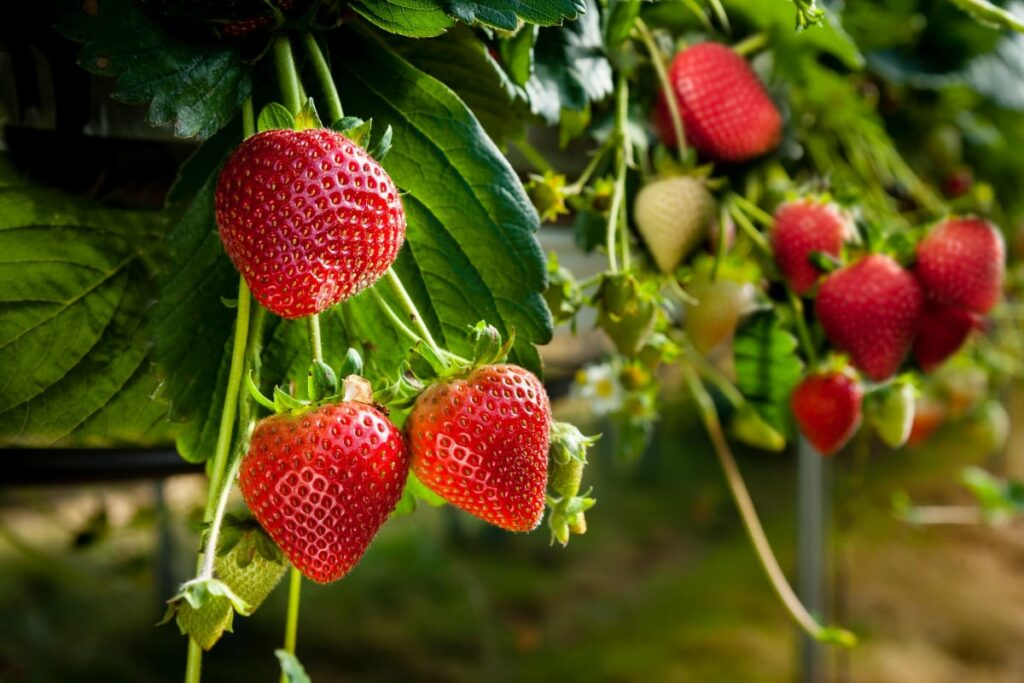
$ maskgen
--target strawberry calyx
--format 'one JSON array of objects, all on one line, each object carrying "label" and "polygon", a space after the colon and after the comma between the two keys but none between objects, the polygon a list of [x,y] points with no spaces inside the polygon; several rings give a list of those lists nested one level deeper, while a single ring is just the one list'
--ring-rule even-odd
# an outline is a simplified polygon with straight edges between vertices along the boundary
[{"label": "strawberry calyx", "polygon": [[256,386],[251,373],[246,379],[246,387],[251,397],[258,403],[275,414],[291,414],[296,415],[331,403],[355,401],[376,407],[386,413],[382,406],[374,401],[374,394],[370,382],[361,376],[363,365],[361,357],[355,349],[349,348],[345,359],[339,369],[344,378],[339,384],[335,370],[322,360],[317,359],[313,361],[307,374],[307,388],[309,398],[298,398],[278,385],[273,388],[273,399],[268,397]]}]

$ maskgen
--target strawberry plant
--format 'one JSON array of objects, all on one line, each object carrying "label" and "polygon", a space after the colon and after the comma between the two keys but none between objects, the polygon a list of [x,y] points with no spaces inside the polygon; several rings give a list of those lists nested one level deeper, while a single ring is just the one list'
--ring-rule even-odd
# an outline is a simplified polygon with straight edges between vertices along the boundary
[{"label": "strawberry plant", "polygon": [[[913,1],[914,12],[936,10],[934,22],[913,35],[873,29],[905,19],[906,10],[871,1],[839,10],[800,0],[641,3],[636,0],[252,1],[64,0],[56,29],[77,46],[80,67],[109,81],[113,99],[145,107],[146,121],[195,142],[159,211],[118,208],[34,185],[7,155],[0,157],[1,367],[0,441],[24,447],[173,443],[184,460],[205,467],[209,482],[195,574],[169,601],[167,616],[187,638],[186,683],[200,681],[202,657],[289,574],[285,643],[278,653],[285,681],[309,680],[295,655],[303,577],[326,584],[349,575],[391,516],[445,504],[508,532],[532,532],[546,519],[552,544],[584,533],[597,498],[585,484],[588,451],[600,430],[624,462],[644,455],[665,398],[685,395],[706,430],[738,511],[773,589],[798,626],[821,642],[850,647],[854,633],[822,623],[801,604],[776,559],[733,455],[732,443],[780,453],[802,435],[822,456],[841,458],[846,443],[876,435],[889,449],[922,443],[947,419],[966,419],[993,450],[1005,441],[1005,412],[984,393],[1020,375],[1021,347],[1011,322],[1020,273],[1005,261],[1021,250],[1003,234],[1024,217],[1016,155],[998,152],[1024,142],[1019,72],[1021,19],[985,0]],[[579,372],[570,393],[589,403],[595,425],[568,425],[545,388],[541,351],[555,334],[589,334],[586,321],[605,339],[606,357]],[[542,221],[571,226],[579,251],[599,253],[600,271],[577,281],[567,251],[545,258],[537,233]],[[998,511],[1013,508],[1015,488],[973,477]],[[928,73],[922,58],[946,32],[959,44]],[[228,512],[236,484],[249,514]],[[532,167],[518,174],[508,158]]]}]

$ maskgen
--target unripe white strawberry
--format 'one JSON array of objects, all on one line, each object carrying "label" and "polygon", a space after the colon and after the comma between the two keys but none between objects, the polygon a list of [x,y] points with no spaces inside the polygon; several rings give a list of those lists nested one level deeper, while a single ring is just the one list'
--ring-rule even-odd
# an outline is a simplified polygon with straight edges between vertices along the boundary
[{"label": "unripe white strawberry", "polygon": [[634,207],[634,221],[658,268],[665,273],[672,273],[687,255],[708,235],[717,209],[715,200],[700,179],[687,176],[676,176],[656,180],[644,186],[637,195]]}]

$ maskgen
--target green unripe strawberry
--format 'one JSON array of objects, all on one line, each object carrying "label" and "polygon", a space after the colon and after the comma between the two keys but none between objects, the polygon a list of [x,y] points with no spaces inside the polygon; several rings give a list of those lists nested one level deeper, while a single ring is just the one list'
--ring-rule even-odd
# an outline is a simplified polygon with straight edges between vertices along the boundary
[{"label": "green unripe strawberry", "polygon": [[251,612],[261,605],[280,581],[288,567],[281,552],[254,519],[228,516],[225,520],[214,565],[216,575],[239,597],[247,603]]},{"label": "green unripe strawberry", "polygon": [[179,605],[176,616],[176,621],[182,634],[190,637],[204,650],[209,651],[222,636],[224,632],[232,632],[234,610],[228,598],[213,596],[204,603],[200,608],[196,609],[186,602]]},{"label": "green unripe strawberry", "polygon": [[594,297],[593,303],[598,308],[597,326],[604,330],[619,352],[628,357],[635,357],[641,348],[653,332],[659,310],[655,295],[641,286],[639,282],[631,274],[618,273],[605,276]]},{"label": "green unripe strawberry", "polygon": [[733,416],[730,425],[730,432],[732,436],[742,443],[769,451],[778,452],[784,450],[786,443],[785,437],[773,427],[748,403],[744,403]]},{"label": "green unripe strawberry", "polygon": [[865,412],[869,422],[882,441],[891,448],[898,449],[907,443],[914,423],[915,401],[913,388],[909,383],[899,381],[882,389],[870,393],[865,399]]},{"label": "green unripe strawberry", "polygon": [[554,422],[551,427],[550,438],[548,477],[549,494],[546,501],[550,507],[549,524],[552,534],[552,542],[558,540],[563,546],[567,544],[571,534],[583,534],[586,530],[585,512],[596,503],[595,499],[579,495],[583,472],[586,464],[586,450],[598,440],[599,436],[586,437],[574,426],[568,423]]},{"label": "green unripe strawberry", "polygon": [[634,206],[634,219],[638,230],[643,238],[656,265],[663,273],[672,273],[689,253],[708,235],[717,210],[716,202],[702,180],[687,176],[676,176],[656,180],[644,186],[637,195]]}]

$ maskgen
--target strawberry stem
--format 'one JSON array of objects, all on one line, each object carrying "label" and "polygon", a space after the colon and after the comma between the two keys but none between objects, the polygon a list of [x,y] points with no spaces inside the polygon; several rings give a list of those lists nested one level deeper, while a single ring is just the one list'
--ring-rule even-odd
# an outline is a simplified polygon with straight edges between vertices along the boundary
[{"label": "strawberry stem", "polygon": [[301,97],[298,76],[291,46],[288,35],[281,33],[274,37],[273,46],[274,58],[284,106],[294,115],[298,113],[301,107]]},{"label": "strawberry stem", "polygon": [[[284,644],[284,650],[293,655],[295,654],[297,635],[298,616],[302,578],[302,574],[293,566],[290,573],[289,595]],[[288,678],[282,670],[280,683],[288,683]]]},{"label": "strawberry stem", "polygon": [[[625,193],[625,185],[627,166],[627,151],[629,143],[628,133],[626,129],[628,100],[628,87],[625,77],[620,74],[616,87],[616,108],[614,128],[611,136],[617,146],[616,158],[615,182],[606,230],[606,247],[609,263],[609,269],[613,274],[619,271],[618,261],[616,251],[616,235]],[[624,244],[623,248],[628,250],[628,244]],[[625,234],[622,239],[625,243]]]},{"label": "strawberry stem", "polygon": [[766,238],[753,224],[747,215],[736,202],[731,199],[735,199],[736,195],[733,196],[728,202],[728,209],[735,222],[751,240],[754,244],[762,253],[770,258],[773,256],[772,250]]},{"label": "strawberry stem", "polygon": [[394,269],[389,267],[385,277],[399,304],[409,320],[413,325],[418,336],[439,355],[443,357],[445,354],[437,344],[414,303]]},{"label": "strawberry stem", "polygon": [[669,80],[664,63],[664,56],[656,43],[650,30],[644,21],[638,17],[635,21],[634,25],[649,54],[659,82],[666,100],[677,145],[677,154],[681,162],[686,166],[687,147],[679,104]]},{"label": "strawberry stem", "polygon": [[804,317],[804,313],[803,302],[787,285],[786,289],[798,337],[806,355],[809,363],[813,366],[817,364],[817,356],[815,348],[812,343],[810,335]]},{"label": "strawberry stem", "polygon": [[344,117],[343,107],[338,90],[331,74],[329,65],[314,35],[310,32],[305,32],[302,37],[302,41],[311,59],[312,67],[321,86],[328,110],[329,124],[333,124]]},{"label": "strawberry stem", "polygon": [[738,54],[742,56],[747,56],[761,49],[767,45],[768,41],[767,35],[763,33],[758,33],[750,36],[733,46],[732,49]]},{"label": "strawberry stem", "polygon": [[319,314],[314,314],[307,317],[307,327],[310,345],[312,359],[314,362],[318,361],[323,362],[322,339],[319,318]]},{"label": "strawberry stem", "polygon": [[726,441],[714,404],[693,367],[684,363],[682,369],[722,468],[745,529],[766,575],[784,606],[796,624],[815,640],[851,647],[857,641],[853,633],[840,628],[823,626],[809,613],[791,587],[772,550],[741,474]]}]

